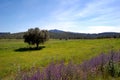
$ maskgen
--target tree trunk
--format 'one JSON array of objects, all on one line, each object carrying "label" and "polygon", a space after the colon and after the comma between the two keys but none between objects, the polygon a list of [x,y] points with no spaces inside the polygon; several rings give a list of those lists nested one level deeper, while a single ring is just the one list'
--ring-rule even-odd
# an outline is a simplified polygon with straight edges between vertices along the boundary
[{"label": "tree trunk", "polygon": [[36,47],[38,50],[39,44],[39,43],[36,43]]}]

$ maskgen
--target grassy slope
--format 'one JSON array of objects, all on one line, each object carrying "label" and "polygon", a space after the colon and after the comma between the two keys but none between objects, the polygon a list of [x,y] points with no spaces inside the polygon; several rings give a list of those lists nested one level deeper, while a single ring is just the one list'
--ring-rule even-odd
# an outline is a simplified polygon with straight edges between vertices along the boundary
[{"label": "grassy slope", "polygon": [[43,50],[34,51],[30,51],[16,52],[15,49],[18,49],[23,47],[27,47],[28,45],[23,42],[23,40],[0,40],[0,77],[4,77],[16,72],[20,68],[24,69],[28,68],[27,69],[33,66],[39,66],[43,67],[45,66],[52,61],[59,61],[63,60],[67,62],[71,60],[75,62],[75,63],[79,63],[83,61],[99,54],[102,52],[104,52],[108,51],[112,48],[119,50],[120,48],[120,39],[98,39],[94,40],[60,40],[51,40],[45,43],[45,48],[41,49]]}]

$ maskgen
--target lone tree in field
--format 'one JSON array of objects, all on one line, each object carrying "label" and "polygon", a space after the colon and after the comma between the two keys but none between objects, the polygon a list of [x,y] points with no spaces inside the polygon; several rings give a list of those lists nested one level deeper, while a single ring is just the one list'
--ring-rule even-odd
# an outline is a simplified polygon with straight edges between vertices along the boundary
[{"label": "lone tree in field", "polygon": [[30,45],[34,45],[35,43],[36,47],[37,48],[38,48],[40,43],[43,43],[49,39],[49,34],[47,30],[41,30],[38,28],[30,28],[32,29],[28,29],[27,33],[26,31],[23,37],[24,38],[24,42],[28,43]]}]

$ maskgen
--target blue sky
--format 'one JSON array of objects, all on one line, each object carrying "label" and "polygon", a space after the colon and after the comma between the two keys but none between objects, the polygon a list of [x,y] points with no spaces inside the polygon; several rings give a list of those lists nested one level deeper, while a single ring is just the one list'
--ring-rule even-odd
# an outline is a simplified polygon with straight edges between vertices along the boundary
[{"label": "blue sky", "polygon": [[21,32],[25,31],[30,28],[38,27],[41,29],[48,29],[46,30],[54,29],[58,29],[66,31],[80,32],[83,33],[91,33],[110,32],[120,32],[120,0],[0,0],[0,32],[10,32],[12,33],[17,32]]}]

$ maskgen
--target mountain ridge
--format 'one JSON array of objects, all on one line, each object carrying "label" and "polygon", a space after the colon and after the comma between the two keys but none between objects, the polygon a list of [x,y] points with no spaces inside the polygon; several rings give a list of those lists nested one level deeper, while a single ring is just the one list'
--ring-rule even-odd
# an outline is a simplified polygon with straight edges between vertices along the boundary
[{"label": "mountain ridge", "polygon": [[114,33],[120,33],[120,32],[107,32],[95,33],[83,33],[79,32],[67,31],[56,29],[52,29],[47,31],[52,32],[58,33],[63,32],[73,33],[77,33],[80,34],[78,33],[83,34],[108,34],[111,33],[109,34]]}]

